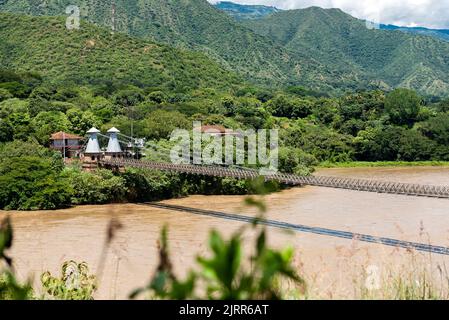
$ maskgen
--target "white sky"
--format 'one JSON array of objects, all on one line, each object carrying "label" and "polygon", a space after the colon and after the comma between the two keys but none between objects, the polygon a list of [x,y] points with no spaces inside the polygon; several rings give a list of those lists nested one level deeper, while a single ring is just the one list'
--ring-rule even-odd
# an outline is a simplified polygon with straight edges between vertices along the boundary
[{"label": "white sky", "polygon": [[[294,9],[303,8],[311,6],[319,6],[325,8],[339,8],[355,17],[381,23],[412,27],[415,26],[422,26],[430,28],[444,28],[449,29],[449,0],[229,0],[233,2],[244,4],[258,4],[275,6],[282,9]],[[219,2],[216,0],[207,0],[212,3]]]}]

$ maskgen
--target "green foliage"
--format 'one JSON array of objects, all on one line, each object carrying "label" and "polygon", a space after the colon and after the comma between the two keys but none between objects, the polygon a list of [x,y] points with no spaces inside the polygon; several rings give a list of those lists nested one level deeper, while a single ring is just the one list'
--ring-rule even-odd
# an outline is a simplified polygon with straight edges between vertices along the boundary
[{"label": "green foliage", "polygon": [[167,101],[168,99],[168,98],[164,92],[160,91],[153,91],[155,92],[151,92],[147,97],[147,100],[160,104]]},{"label": "green foliage", "polygon": [[70,185],[65,181],[60,179],[60,174],[52,166],[52,160],[48,158],[41,158],[33,156],[23,156],[4,159],[0,164],[0,208],[8,210],[32,210],[55,209],[61,208],[70,205],[71,189]]},{"label": "green foliage", "polygon": [[104,204],[114,202],[123,202],[128,191],[126,187],[125,179],[112,173],[111,171],[103,169],[96,170],[95,172],[82,172],[75,168],[67,169],[62,174],[64,178],[66,178],[69,184],[73,189],[72,199],[71,202],[76,205],[87,204]]},{"label": "green foliage", "polygon": [[0,274],[0,300],[29,300],[33,298],[33,292],[32,288],[30,284],[20,284],[15,277],[10,271],[6,271]]},{"label": "green foliage", "polygon": [[312,103],[309,101],[296,98],[292,98],[283,95],[279,95],[272,99],[269,104],[268,107],[274,116],[281,117],[285,117],[294,119],[297,118],[304,118],[311,114]]},{"label": "green foliage", "polygon": [[149,114],[147,118],[143,121],[143,131],[145,136],[149,139],[155,139],[157,140],[170,138],[171,133],[176,129],[187,129],[192,126],[190,122],[179,112],[173,112],[161,110],[157,110]]},{"label": "green foliage", "polygon": [[[0,162],[6,161],[9,158],[31,157],[52,158],[55,154],[54,152],[34,142],[13,141],[15,142],[4,143],[6,144],[0,144]],[[54,168],[60,167],[55,162],[52,166]],[[61,159],[58,161],[62,162]]]},{"label": "green foliage", "polygon": [[[209,239],[210,257],[198,257],[197,261],[201,271],[190,271],[186,280],[180,280],[174,275],[170,261],[166,228],[164,228],[161,235],[159,256],[160,260],[158,268],[153,278],[147,287],[137,290],[130,295],[132,299],[143,293],[148,293],[162,299],[174,299],[178,300],[187,299],[242,300],[273,300],[282,299],[282,295],[277,286],[278,281],[282,279],[288,280],[304,288],[304,281],[297,275],[292,266],[293,250],[289,249],[278,251],[268,248],[266,241],[266,231],[262,228],[258,233],[253,255],[249,257],[248,265],[243,259],[242,232],[237,232],[228,240],[224,240],[222,236],[216,231],[211,232]],[[205,292],[201,291],[197,289],[203,285],[205,286]]]},{"label": "green foliage", "polygon": [[14,130],[10,122],[6,119],[0,119],[0,143],[13,141],[14,137]]},{"label": "green foliage", "polygon": [[299,149],[295,149],[291,148],[281,147],[279,151],[279,170],[282,172],[303,175],[310,175],[313,171],[313,167],[319,163],[314,156],[306,153]]},{"label": "green foliage", "polygon": [[293,123],[281,133],[281,140],[283,145],[299,149],[313,156],[319,161],[325,161],[342,162],[347,161],[353,158],[354,150],[352,146],[352,142],[350,136],[340,134],[323,126],[317,126],[300,120]]},{"label": "green foliage", "polygon": [[[0,41],[3,45],[0,49],[0,65],[19,70],[32,70],[41,74],[45,82],[56,83],[70,83],[102,85],[113,88],[122,84],[140,86],[160,86],[172,90],[187,90],[202,87],[227,87],[237,83],[238,78],[202,54],[178,50],[148,41],[129,37],[119,33],[113,34],[108,30],[83,22],[80,30],[67,31],[64,17],[46,17],[38,18],[14,14],[0,13]],[[5,89],[15,96],[19,96],[15,91],[22,91],[20,97],[25,97],[29,89],[28,86],[16,81],[7,86],[0,84]],[[32,98],[37,102],[36,106],[40,108],[48,96],[32,94]],[[72,3],[64,1],[58,3],[61,10],[55,12],[59,16],[64,15],[66,6]],[[89,10],[91,18],[101,11]],[[38,112],[47,110],[38,109]]]},{"label": "green foliage", "polygon": [[0,300],[26,300],[32,298],[32,290],[30,284],[25,284],[23,285],[18,283],[12,271],[10,270],[12,266],[12,259],[6,255],[6,251],[12,247],[13,241],[13,231],[10,219],[11,218],[7,217],[0,221],[0,268],[4,262],[9,268],[5,270],[0,269]]},{"label": "green foliage", "polygon": [[396,89],[387,96],[385,102],[385,110],[390,119],[393,124],[401,125],[405,125],[412,126],[417,119],[418,115],[420,111],[422,100],[414,91],[405,89]]},{"label": "green foliage", "polygon": [[449,146],[449,114],[442,114],[438,116],[430,118],[430,119],[422,123],[420,123],[418,127],[420,132],[421,132],[427,137],[437,142],[442,145]]},{"label": "green foliage", "polygon": [[420,161],[433,160],[435,147],[435,143],[418,132],[413,130],[406,130],[406,128],[389,126],[385,128],[372,128],[362,131],[354,141],[357,147],[357,158],[364,161],[394,161],[398,160],[409,161]]},{"label": "green foliage", "polygon": [[[449,88],[449,63],[440,57],[449,56],[449,42],[410,33],[381,30],[368,30],[364,22],[336,9],[323,9],[316,7],[278,12],[259,19],[248,19],[239,23],[225,13],[215,9],[205,0],[186,1],[170,0],[163,1],[145,0],[133,2],[123,0],[114,2],[116,6],[116,29],[120,32],[182,48],[189,48],[204,52],[223,66],[237,72],[248,80],[266,85],[301,86],[312,88],[314,93],[327,92],[343,93],[347,90],[370,89],[410,88],[430,96],[446,96]],[[218,83],[216,75],[222,72],[209,60],[204,58],[197,60],[191,56],[171,54],[170,49],[149,43],[142,46],[124,36],[97,31],[101,36],[97,39],[89,25],[83,23],[82,28],[89,28],[88,32],[83,31],[63,32],[73,42],[68,46],[63,39],[54,40],[55,35],[64,28],[64,21],[46,18],[49,25],[35,33],[37,20],[28,18],[27,29],[30,38],[42,40],[46,46],[44,52],[59,53],[52,44],[57,43],[62,47],[69,47],[71,52],[52,60],[57,61],[69,60],[57,68],[49,65],[41,52],[35,52],[33,62],[17,53],[24,43],[15,43],[14,38],[20,18],[5,16],[4,20],[16,27],[12,30],[0,25],[10,35],[3,38],[5,55],[8,66],[39,65],[39,69],[59,78],[68,76],[67,68],[77,69],[71,76],[77,80],[81,80],[80,68],[88,75],[84,81],[128,80],[135,85],[143,83],[150,86],[164,85],[180,89],[204,83],[191,72],[182,72],[200,66],[191,60],[202,62],[203,71],[195,70],[203,78]],[[71,4],[69,0],[17,0],[0,4],[0,10],[35,15],[64,15],[66,7]],[[78,0],[82,18],[109,29],[111,25],[111,0],[99,3],[86,0]],[[118,38],[128,44],[112,43],[111,38]],[[84,66],[95,60],[96,64],[90,68]],[[109,70],[109,62],[113,64],[114,73]],[[101,56],[96,51],[104,51]],[[147,54],[139,55],[143,51]]]},{"label": "green foliage", "polygon": [[64,113],[57,111],[59,112],[42,112],[37,115],[31,122],[31,126],[33,129],[34,135],[39,142],[44,145],[49,146],[51,134],[56,132],[63,131],[68,131],[71,124],[67,117]]},{"label": "green foliage", "polygon": [[13,96],[7,89],[1,88],[0,89],[0,102],[8,99],[13,98]]},{"label": "green foliage", "polygon": [[184,188],[185,183],[179,175],[170,174],[154,171],[128,169],[121,176],[125,181],[127,191],[126,200],[133,202],[141,202],[152,201],[176,197],[187,194]]},{"label": "green foliage", "polygon": [[41,275],[41,280],[43,288],[50,299],[63,300],[93,300],[93,295],[97,288],[95,275],[90,275],[87,263],[78,263],[74,261],[68,261],[63,264],[62,268],[61,277],[53,277],[50,272],[46,272]]},{"label": "green foliage", "polygon": [[72,108],[66,112],[67,119],[70,123],[70,132],[84,136],[88,130],[93,127],[97,128],[101,126],[101,121],[94,115],[92,111],[83,111],[76,108]]}]

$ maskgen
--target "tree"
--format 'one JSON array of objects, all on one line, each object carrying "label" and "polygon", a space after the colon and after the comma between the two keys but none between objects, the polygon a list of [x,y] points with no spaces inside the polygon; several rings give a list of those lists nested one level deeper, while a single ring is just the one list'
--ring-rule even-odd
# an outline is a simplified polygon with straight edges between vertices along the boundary
[{"label": "tree", "polygon": [[40,210],[64,208],[70,205],[71,195],[72,189],[65,179],[61,179],[60,175],[53,169],[51,159],[46,158],[25,156],[26,157],[12,157],[4,159],[0,162],[0,209],[13,210]]},{"label": "tree", "polygon": [[31,142],[27,142],[16,140],[16,141],[5,143],[0,145],[0,162],[1,162],[9,158],[32,157],[36,157],[45,158],[51,161],[53,170],[58,173],[62,171],[63,163],[62,158],[60,153],[49,149],[42,146],[36,143]]},{"label": "tree", "polygon": [[143,122],[144,129],[144,134],[147,138],[152,139],[165,139],[169,138],[174,129],[188,129],[191,125],[184,115],[178,112],[171,112],[162,110],[158,110],[149,114],[149,115]]},{"label": "tree", "polygon": [[419,129],[425,136],[439,143],[439,144],[449,146],[449,114],[441,114],[436,117],[431,118],[427,121],[420,124]]},{"label": "tree", "polygon": [[418,96],[418,94],[412,90],[406,89],[397,89],[387,95],[385,102],[385,113],[389,116],[391,123],[399,125],[407,125],[410,127],[416,122],[422,103],[422,98]]},{"label": "tree", "polygon": [[104,204],[114,202],[124,202],[127,191],[125,179],[119,176],[115,175],[109,170],[98,170],[94,172],[82,172],[76,169],[72,169],[63,171],[63,178],[70,182],[70,185],[73,186],[73,194],[72,203],[77,205],[86,204]]},{"label": "tree", "polygon": [[433,152],[435,148],[435,144],[429,139],[425,137],[417,131],[394,126],[390,126],[383,128],[371,128],[361,131],[355,141],[357,160],[368,161],[396,161],[400,160],[407,161],[420,161],[432,159]]},{"label": "tree", "polygon": [[6,119],[0,119],[0,142],[5,142],[12,141],[14,136],[14,131],[12,126],[10,122]]},{"label": "tree", "polygon": [[51,134],[56,132],[63,131],[68,131],[71,125],[65,114],[61,112],[41,112],[32,120],[31,125],[34,130],[34,135],[39,142],[44,145],[49,145],[50,139]]},{"label": "tree", "polygon": [[129,88],[122,90],[119,91],[115,94],[114,99],[115,103],[126,108],[132,106],[134,106],[144,101],[145,98],[142,90],[136,87],[129,87]]},{"label": "tree", "polygon": [[269,108],[273,115],[280,117],[285,117],[293,119],[304,118],[311,114],[312,104],[307,100],[296,98],[291,98],[284,95],[279,95],[273,99],[269,103]]},{"label": "tree", "polygon": [[0,83],[0,88],[6,90],[15,97],[20,98],[24,98],[28,97],[30,91],[29,87],[21,83],[17,82],[6,82],[4,83]]},{"label": "tree", "polygon": [[167,96],[164,92],[160,91],[153,91],[155,92],[151,92],[147,97],[147,100],[155,103],[160,104],[167,101],[168,97]]},{"label": "tree", "polygon": [[108,122],[116,115],[118,115],[118,107],[116,107],[107,99],[103,97],[99,96],[100,97],[95,97],[91,103],[91,110],[95,115],[98,119],[99,119],[104,123]]},{"label": "tree", "polygon": [[307,175],[313,172],[313,166],[319,164],[315,157],[302,151],[302,150],[295,148],[281,147],[279,151],[279,169],[281,172],[304,175]]},{"label": "tree", "polygon": [[13,95],[7,90],[3,88],[0,88],[0,102],[4,101],[5,100],[13,98]]},{"label": "tree", "polygon": [[73,108],[67,111],[66,115],[70,123],[70,129],[72,133],[83,135],[92,127],[100,127],[101,123],[97,117],[90,111],[83,111],[77,108]]}]

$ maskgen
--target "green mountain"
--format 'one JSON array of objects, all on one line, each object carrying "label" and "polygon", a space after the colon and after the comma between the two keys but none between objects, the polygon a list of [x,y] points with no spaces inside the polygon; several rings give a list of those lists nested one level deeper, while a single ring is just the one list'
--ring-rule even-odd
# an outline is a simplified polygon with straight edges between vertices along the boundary
[{"label": "green mountain", "polygon": [[282,10],[272,6],[256,5],[244,5],[231,2],[227,1],[221,1],[213,5],[218,9],[222,10],[234,18],[238,20],[251,19],[257,19]]},{"label": "green mountain", "polygon": [[274,43],[268,38],[260,36],[239,24],[225,13],[215,8],[205,0],[34,0],[7,0],[0,3],[0,10],[24,13],[34,15],[66,15],[65,10],[68,5],[77,5],[80,9],[82,18],[99,25],[111,27],[114,25],[117,31],[171,45],[205,52],[226,67],[239,72],[249,79],[280,84],[292,78],[291,73],[295,66],[296,59],[292,59],[287,51]]},{"label": "green mountain", "polygon": [[139,86],[167,87],[180,90],[188,88],[209,87],[225,87],[242,82],[239,78],[221,67],[203,54],[175,49],[149,41],[139,39],[118,33],[114,34],[107,30],[88,23],[82,22],[80,30],[66,30],[65,18],[55,17],[35,17],[5,13],[0,14],[0,68],[16,70],[22,72],[32,71],[37,72],[44,76],[47,81],[54,82],[97,83],[132,83]]},{"label": "green mountain", "polygon": [[114,24],[117,31],[183,48],[193,49],[207,53],[223,66],[237,72],[250,81],[270,86],[303,85],[315,90],[332,91],[336,88],[341,89],[352,89],[366,82],[352,72],[346,73],[339,72],[333,65],[323,65],[307,52],[292,52],[268,37],[259,35],[211,5],[205,0],[60,0],[7,0],[0,5],[0,10],[37,15],[65,15],[66,5],[78,5],[81,11],[81,17],[99,25],[110,27]]},{"label": "green mountain", "polygon": [[352,73],[361,79],[365,77],[372,83],[376,83],[382,87],[402,87],[411,88],[430,95],[447,95],[449,91],[449,59],[449,43],[425,36],[413,35],[398,31],[377,30],[369,29],[364,21],[358,20],[338,9],[323,9],[316,7],[301,10],[292,10],[279,12],[258,20],[247,20],[242,23],[259,34],[270,38],[292,52],[304,52],[326,66],[332,66],[337,69],[339,73],[348,74]]},{"label": "green mountain", "polygon": [[182,48],[192,49],[206,53],[225,68],[238,72],[247,80],[272,86],[302,85],[316,90],[337,91],[374,88],[408,87],[430,95],[446,95],[449,91],[449,59],[449,43],[428,37],[394,31],[367,29],[365,23],[337,9],[327,10],[315,7],[306,9],[276,12],[262,18],[237,21],[224,12],[211,5],[205,0],[3,0],[0,4],[0,10],[18,12],[36,15],[65,15],[66,5],[73,4],[80,6],[82,17],[96,24],[109,27],[121,32]]},{"label": "green mountain", "polygon": [[[215,7],[225,12],[237,20],[256,19],[260,19],[273,13],[282,11],[284,11],[273,6],[255,5],[248,5],[225,1],[221,1],[214,4]],[[390,30],[401,31],[414,34],[425,35],[444,40],[449,41],[449,30],[443,29],[432,29],[421,27],[405,27],[386,24],[381,24],[379,29],[386,30]]]},{"label": "green mountain", "polygon": [[384,30],[392,30],[405,32],[409,33],[429,36],[447,41],[449,41],[449,30],[445,29],[430,29],[422,27],[404,27],[392,25],[388,25],[382,24],[381,23],[380,28]]}]

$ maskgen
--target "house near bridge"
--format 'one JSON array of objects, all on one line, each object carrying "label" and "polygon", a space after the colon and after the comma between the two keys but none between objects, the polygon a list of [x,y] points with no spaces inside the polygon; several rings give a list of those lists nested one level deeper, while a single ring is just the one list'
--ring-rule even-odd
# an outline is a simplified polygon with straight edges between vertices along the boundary
[{"label": "house near bridge", "polygon": [[51,149],[59,151],[65,159],[69,159],[79,157],[82,147],[82,143],[83,137],[73,134],[67,133],[62,131],[52,134],[50,139],[51,143]]}]

